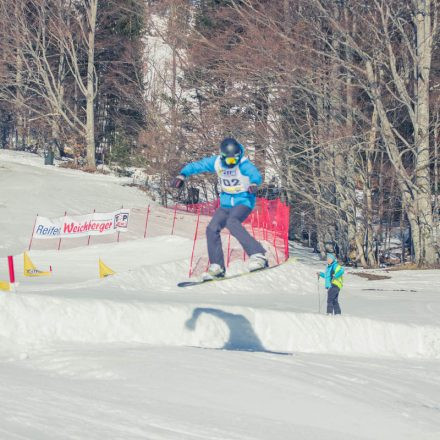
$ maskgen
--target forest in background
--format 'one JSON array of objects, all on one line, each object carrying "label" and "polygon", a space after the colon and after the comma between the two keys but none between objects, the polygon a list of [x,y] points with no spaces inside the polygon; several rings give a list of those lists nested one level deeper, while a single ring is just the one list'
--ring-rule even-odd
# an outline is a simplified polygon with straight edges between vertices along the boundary
[{"label": "forest in background", "polygon": [[[156,180],[162,203],[166,204],[170,195],[168,183],[184,163],[215,153],[223,136],[233,136],[246,146],[249,155],[266,175],[261,194],[280,195],[291,205],[293,235],[316,247],[322,255],[331,246],[343,261],[370,267],[394,260],[414,262],[417,266],[431,267],[440,264],[440,186],[439,179],[440,101],[439,0],[0,0],[0,148],[23,150],[51,150],[92,172],[98,163],[141,168]],[[214,198],[217,190],[215,176],[193,178],[183,200]]]}]

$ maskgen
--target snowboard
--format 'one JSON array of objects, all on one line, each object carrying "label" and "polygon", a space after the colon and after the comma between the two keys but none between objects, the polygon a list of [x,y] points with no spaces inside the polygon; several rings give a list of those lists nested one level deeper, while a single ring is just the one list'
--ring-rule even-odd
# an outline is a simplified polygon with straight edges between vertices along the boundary
[{"label": "snowboard", "polygon": [[271,270],[281,266],[287,263],[293,263],[295,259],[290,259],[285,262],[271,266],[263,268],[250,272],[244,272],[228,276],[228,275],[222,278],[218,278],[210,280],[201,280],[187,281],[181,282],[176,285],[179,287],[186,287],[195,286],[208,283],[219,282],[230,280],[236,278],[253,275],[253,274],[260,273],[264,271]]}]

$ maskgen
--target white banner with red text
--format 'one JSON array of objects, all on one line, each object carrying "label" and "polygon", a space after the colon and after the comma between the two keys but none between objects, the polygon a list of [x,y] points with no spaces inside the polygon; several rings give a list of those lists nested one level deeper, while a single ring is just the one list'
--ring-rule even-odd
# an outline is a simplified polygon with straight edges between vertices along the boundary
[{"label": "white banner with red text", "polygon": [[38,239],[69,238],[73,238],[94,235],[103,235],[112,234],[116,232],[126,232],[128,228],[128,224],[130,213],[130,209],[120,209],[110,213],[93,213],[85,215],[69,216],[65,216],[57,218],[49,218],[38,216],[34,227],[33,238]]}]

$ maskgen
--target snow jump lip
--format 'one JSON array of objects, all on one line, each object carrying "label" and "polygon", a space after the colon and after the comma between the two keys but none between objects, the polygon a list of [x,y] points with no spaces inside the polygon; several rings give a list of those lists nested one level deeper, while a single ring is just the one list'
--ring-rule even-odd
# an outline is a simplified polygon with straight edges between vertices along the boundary
[{"label": "snow jump lip", "polygon": [[38,345],[62,342],[107,343],[117,342],[134,343],[144,343],[159,346],[194,346],[204,348],[279,353],[325,353],[339,355],[396,358],[440,359],[440,327],[409,325],[348,316],[332,317],[310,313],[287,312],[258,308],[182,304],[135,302],[127,303],[105,300],[55,298],[36,295],[17,296],[5,295],[0,298],[0,336],[21,344]]}]

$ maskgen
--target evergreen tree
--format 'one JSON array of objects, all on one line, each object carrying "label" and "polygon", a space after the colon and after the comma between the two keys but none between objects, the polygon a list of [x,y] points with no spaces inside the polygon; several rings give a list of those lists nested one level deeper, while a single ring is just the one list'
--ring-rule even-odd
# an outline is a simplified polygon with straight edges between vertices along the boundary
[{"label": "evergreen tree", "polygon": [[145,108],[143,100],[143,49],[142,38],[144,34],[144,9],[143,2],[136,0],[129,0],[122,3],[114,0],[103,0],[99,2],[98,17],[98,27],[96,49],[96,67],[99,86],[99,90],[96,102],[97,116],[96,122],[98,151],[103,159],[107,156],[111,161],[111,156],[118,160],[122,157],[128,158],[136,146],[138,134],[145,122]]}]

